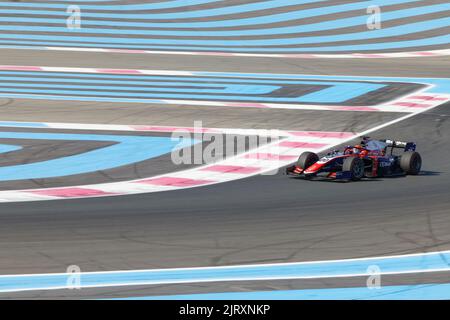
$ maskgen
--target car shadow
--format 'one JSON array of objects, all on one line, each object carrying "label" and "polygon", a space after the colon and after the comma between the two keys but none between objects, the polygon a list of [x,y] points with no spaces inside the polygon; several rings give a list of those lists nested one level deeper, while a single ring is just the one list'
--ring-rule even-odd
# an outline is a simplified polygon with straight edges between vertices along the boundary
[{"label": "car shadow", "polygon": [[441,174],[443,172],[431,171],[421,171],[419,174],[419,176],[437,176]]},{"label": "car shadow", "polygon": [[[289,177],[292,179],[302,180],[312,182],[317,182],[340,183],[344,183],[353,182],[351,183],[360,182],[376,182],[385,181],[390,179],[394,179],[405,178],[409,176],[404,174],[400,174],[398,175],[388,176],[384,177],[372,178],[364,178],[358,181],[346,180],[339,180],[331,179],[324,177],[318,177],[307,179],[303,177]],[[422,171],[417,175],[420,176],[437,176],[441,174],[441,172],[433,171]]]}]

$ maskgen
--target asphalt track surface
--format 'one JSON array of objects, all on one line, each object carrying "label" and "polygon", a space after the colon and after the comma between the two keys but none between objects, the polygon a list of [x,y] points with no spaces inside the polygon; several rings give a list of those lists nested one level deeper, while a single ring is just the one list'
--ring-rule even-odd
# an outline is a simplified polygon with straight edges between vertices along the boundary
[{"label": "asphalt track surface", "polygon": [[[450,135],[448,103],[372,133],[372,137],[416,141],[424,161],[423,173],[415,177],[386,178],[352,183],[311,182],[286,177],[281,173],[271,176],[258,176],[211,186],[159,193],[105,198],[0,204],[0,275],[63,272],[69,265],[78,264],[84,272],[97,271],[147,269],[306,261],[367,257],[450,250],[449,185],[450,172],[448,139]],[[254,110],[243,108],[210,108],[202,106],[117,104],[111,103],[20,99],[4,98],[0,104],[0,120],[5,121],[33,121],[118,124],[153,124],[191,127],[194,120],[202,120],[205,127],[272,128],[295,130],[352,131],[360,132],[398,118],[405,114],[381,112],[344,112],[293,110]],[[449,77],[449,57],[355,60],[323,59],[294,59],[148,55],[130,55],[114,53],[91,53],[0,49],[3,65],[12,65],[210,71],[337,75],[423,77]],[[167,285],[75,290],[36,291],[0,294],[1,298],[94,298],[147,296],[152,295],[365,286],[365,278],[243,282],[223,282],[200,284]],[[448,282],[448,272],[427,274],[397,275],[383,278],[384,284],[441,283]]]}]

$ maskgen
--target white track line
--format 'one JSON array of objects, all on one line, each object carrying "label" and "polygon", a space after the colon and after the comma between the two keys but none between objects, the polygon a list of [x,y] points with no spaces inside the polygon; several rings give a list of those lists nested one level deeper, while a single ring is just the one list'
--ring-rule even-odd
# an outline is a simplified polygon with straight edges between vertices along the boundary
[{"label": "white track line", "polygon": [[[82,52],[122,53],[123,54],[145,54],[168,55],[180,55],[203,56],[241,57],[283,58],[308,59],[370,59],[403,58],[434,57],[450,55],[450,49],[435,50],[427,51],[398,52],[384,53],[361,53],[339,54],[266,54],[238,53],[216,52],[175,51],[138,50],[116,49],[92,48],[62,47],[36,47],[37,50],[65,51]],[[28,48],[16,48],[19,49],[30,49]]]}]

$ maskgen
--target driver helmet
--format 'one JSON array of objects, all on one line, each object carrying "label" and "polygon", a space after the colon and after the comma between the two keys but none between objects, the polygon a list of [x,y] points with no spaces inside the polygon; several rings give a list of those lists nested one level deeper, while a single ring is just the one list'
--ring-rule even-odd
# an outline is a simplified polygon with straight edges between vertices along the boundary
[{"label": "driver helmet", "polygon": [[360,145],[355,145],[353,148],[353,154],[360,154],[361,152],[362,146]]},{"label": "driver helmet", "polygon": [[370,137],[366,136],[365,136],[362,138],[361,145],[366,146],[364,145],[368,145],[366,144],[370,141]]}]

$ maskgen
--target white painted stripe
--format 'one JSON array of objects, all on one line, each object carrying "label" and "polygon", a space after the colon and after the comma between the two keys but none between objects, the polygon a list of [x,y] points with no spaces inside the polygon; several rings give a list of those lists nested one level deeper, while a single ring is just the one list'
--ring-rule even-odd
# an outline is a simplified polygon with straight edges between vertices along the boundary
[{"label": "white painted stripe", "polygon": [[[271,263],[265,264],[252,264],[236,265],[214,266],[213,269],[233,269],[237,267],[242,268],[252,268],[262,266],[274,267],[281,266],[304,265],[323,263],[352,262],[377,260],[378,259],[392,259],[423,256],[429,256],[439,254],[450,254],[450,250],[445,250],[443,251],[423,252],[404,254],[380,256],[353,258],[348,258],[325,260],[306,261],[296,262]],[[172,270],[173,271],[184,271],[206,270],[212,268],[209,266],[204,266],[202,267],[192,267],[170,268],[148,269],[126,270],[103,271],[83,272],[86,274],[108,274],[120,272],[123,273],[146,272],[155,272]],[[44,276],[51,275],[66,275],[69,273],[41,273],[37,274],[16,274],[0,275],[0,278],[13,276],[24,277]]]},{"label": "white painted stripe", "polygon": [[[426,57],[439,56],[446,56],[450,55],[450,49],[434,50],[427,51],[407,52],[377,53],[364,53],[342,54],[278,54],[238,53],[216,52],[175,51],[138,50],[93,48],[62,47],[36,47],[37,50],[68,51],[104,52],[111,53],[134,54],[148,54],[171,55],[184,55],[207,56],[245,57],[256,57],[279,58],[312,59],[310,58],[321,59],[371,59],[394,58]],[[30,48],[22,48],[26,50]]]},{"label": "white painted stripe", "polygon": [[[0,126],[8,126],[8,122],[15,127],[20,127],[20,123],[23,127],[30,128],[34,123],[37,128],[46,129],[38,125],[44,125],[48,128],[57,129],[80,130],[113,131],[123,131],[152,132],[167,132],[187,130],[193,130],[193,127],[172,126],[152,125],[127,125],[105,124],[75,123],[41,122],[7,121],[1,121]],[[319,139],[323,143],[335,143],[341,141],[341,138],[322,137],[318,137],[314,134],[320,134],[324,132],[320,131],[303,131],[272,129],[263,129],[225,128],[210,127],[202,129],[209,133],[225,134],[244,135],[256,135],[264,137],[289,137],[290,141],[314,142],[313,139]],[[347,132],[336,132],[346,135],[352,135],[355,133]],[[294,134],[297,132],[305,133],[305,135],[301,136]]]},{"label": "white painted stripe", "polygon": [[34,201],[55,200],[60,199],[57,197],[47,196],[34,194],[30,193],[25,193],[12,190],[13,191],[0,191],[0,202],[17,202]]}]

